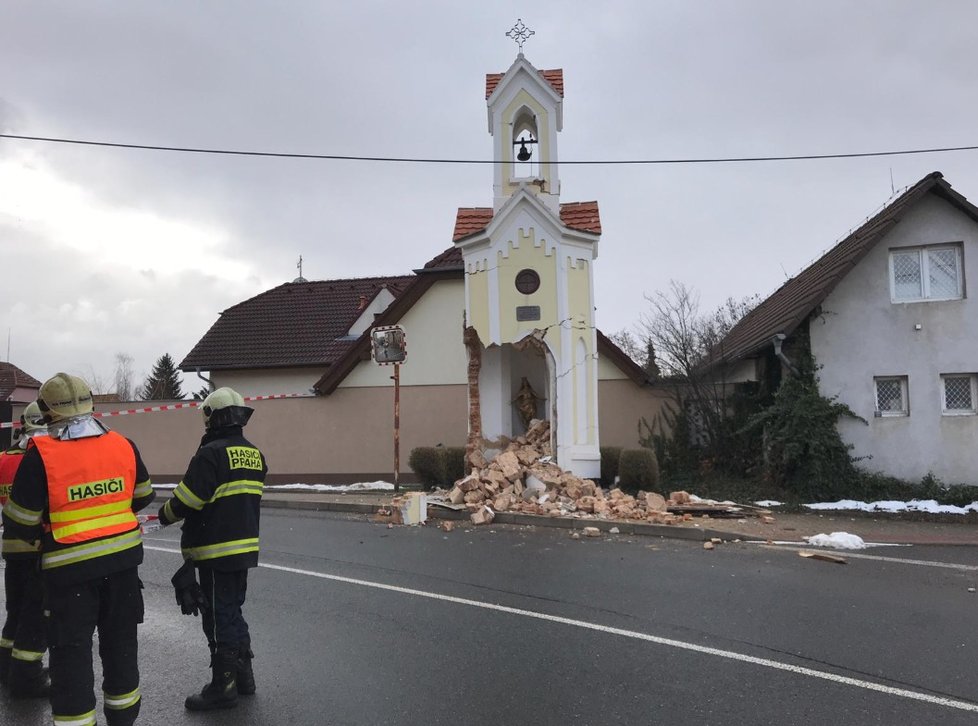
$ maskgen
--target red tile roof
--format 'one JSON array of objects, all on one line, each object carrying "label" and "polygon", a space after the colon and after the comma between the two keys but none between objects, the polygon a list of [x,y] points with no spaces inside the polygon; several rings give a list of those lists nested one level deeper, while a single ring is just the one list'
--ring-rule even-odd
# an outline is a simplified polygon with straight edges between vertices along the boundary
[{"label": "red tile roof", "polygon": [[597,201],[589,202],[566,203],[560,205],[560,217],[562,224],[573,229],[597,234],[601,234],[601,226]]},{"label": "red tile roof", "polygon": [[39,389],[42,383],[9,362],[0,362],[0,401],[7,401],[16,388],[28,388]]},{"label": "red tile roof", "polygon": [[902,218],[907,211],[927,194],[932,193],[946,200],[978,222],[978,209],[950,187],[939,172],[933,172],[915,184],[795,277],[789,280],[735,325],[721,343],[716,360],[733,361],[751,355],[770,343],[772,337],[780,332],[788,336],[803,322],[828,295],[838,283]]},{"label": "red tile roof", "polygon": [[[564,95],[563,73],[562,69],[552,69],[548,70],[540,70],[539,73],[562,98]],[[488,99],[499,83],[505,74],[503,73],[486,74],[486,92],[485,97]]]},{"label": "red tile roof", "polygon": [[396,298],[416,279],[416,275],[285,283],[225,310],[180,364],[182,370],[208,370],[322,365],[329,365],[346,353],[353,341],[344,339],[350,327],[361,314],[362,297],[372,300],[385,285]]},{"label": "red tile roof", "polygon": [[[601,228],[598,204],[595,200],[590,202],[564,203],[560,205],[560,215],[561,223],[570,228],[591,233],[600,234]],[[459,208],[452,240],[457,241],[486,228],[493,219],[493,208]]]},{"label": "red tile roof", "polygon": [[457,214],[455,226],[453,234],[453,241],[457,241],[462,238],[485,229],[491,221],[493,217],[493,208],[459,208]]}]

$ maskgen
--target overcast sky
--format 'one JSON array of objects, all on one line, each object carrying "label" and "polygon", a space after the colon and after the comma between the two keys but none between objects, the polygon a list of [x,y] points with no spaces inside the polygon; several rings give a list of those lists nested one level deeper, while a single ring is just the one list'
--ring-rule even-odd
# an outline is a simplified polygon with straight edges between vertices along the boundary
[{"label": "overcast sky", "polygon": [[[536,68],[564,68],[565,86],[562,160],[693,158],[865,152],[978,144],[977,5],[971,2],[870,1],[536,2],[201,2],[46,2],[6,0],[0,6],[0,132],[144,144],[350,155],[490,159],[492,149],[485,110],[484,74],[508,69],[518,50],[505,33],[520,17],[535,32],[523,51]],[[41,381],[60,369],[111,382],[116,352],[131,354],[140,379],[163,352],[182,359],[224,308],[295,277],[299,254],[308,280],[407,273],[449,246],[457,207],[492,205],[491,166],[420,165],[230,157],[72,146],[0,139],[0,356],[14,363]],[[562,201],[599,201],[603,231],[595,277],[598,326],[608,333],[632,327],[647,306],[643,298],[677,280],[699,290],[703,309],[756,293],[765,297],[869,216],[897,190],[937,169],[963,195],[978,202],[978,151],[862,159],[722,164],[561,167]]]}]

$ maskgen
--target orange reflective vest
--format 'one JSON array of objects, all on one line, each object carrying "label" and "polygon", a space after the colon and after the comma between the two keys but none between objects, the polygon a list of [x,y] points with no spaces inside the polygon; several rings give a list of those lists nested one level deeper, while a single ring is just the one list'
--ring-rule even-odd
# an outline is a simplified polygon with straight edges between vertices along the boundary
[{"label": "orange reflective vest", "polygon": [[125,532],[138,528],[138,522],[131,508],[136,476],[136,460],[133,448],[124,437],[113,431],[100,436],[66,441],[48,437],[35,437],[30,443],[37,447],[42,458],[47,479],[49,506],[50,530],[53,537],[58,543],[78,543]]},{"label": "orange reflective vest", "polygon": [[14,477],[21,461],[24,451],[19,449],[13,449],[0,453],[0,508],[7,503],[14,478]]}]

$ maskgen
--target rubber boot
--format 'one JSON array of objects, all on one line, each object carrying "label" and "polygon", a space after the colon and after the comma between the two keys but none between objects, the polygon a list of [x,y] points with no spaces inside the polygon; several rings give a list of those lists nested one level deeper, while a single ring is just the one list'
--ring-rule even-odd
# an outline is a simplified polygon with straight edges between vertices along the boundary
[{"label": "rubber boot", "polygon": [[202,711],[236,707],[238,698],[236,677],[238,654],[238,648],[230,648],[218,647],[211,658],[212,680],[203,689],[200,694],[192,695],[186,699],[185,706],[188,710]]},{"label": "rubber boot", "polygon": [[254,655],[250,648],[247,644],[241,644],[239,648],[239,654],[236,662],[237,668],[236,674],[237,692],[240,695],[253,695],[256,691],[256,687],[252,663]]},{"label": "rubber boot", "polygon": [[44,698],[48,697],[50,689],[50,681],[48,669],[42,667],[40,662],[25,663],[12,658],[8,685],[11,698],[18,699],[25,699]]},{"label": "rubber boot", "polygon": [[141,701],[131,707],[120,711],[113,710],[106,708],[103,710],[107,726],[134,726],[140,711]]}]

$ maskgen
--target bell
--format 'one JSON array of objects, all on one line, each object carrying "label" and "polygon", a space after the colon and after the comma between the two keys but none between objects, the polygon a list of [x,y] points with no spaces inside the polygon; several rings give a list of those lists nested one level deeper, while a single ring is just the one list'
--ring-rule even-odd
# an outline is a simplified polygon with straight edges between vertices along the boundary
[{"label": "bell", "polygon": [[531,157],[531,151],[527,148],[525,140],[521,139],[520,142],[521,146],[519,151],[517,155],[517,160],[521,162],[527,162]]}]

